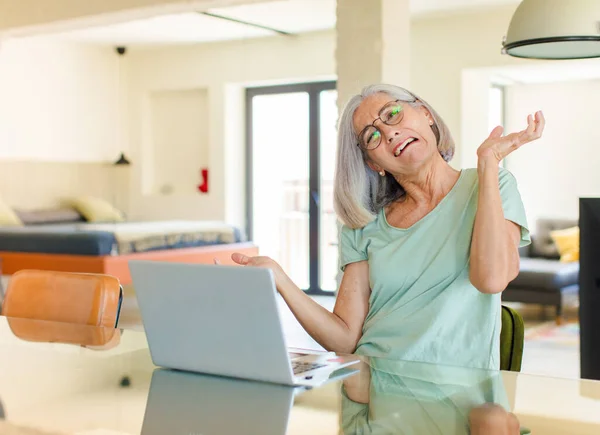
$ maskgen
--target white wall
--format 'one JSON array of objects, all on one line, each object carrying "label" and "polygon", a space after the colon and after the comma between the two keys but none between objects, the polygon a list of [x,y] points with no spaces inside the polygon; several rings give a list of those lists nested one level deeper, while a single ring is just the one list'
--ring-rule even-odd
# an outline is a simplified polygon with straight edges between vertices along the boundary
[{"label": "white wall", "polygon": [[111,49],[62,43],[51,43],[38,40],[4,40],[0,46],[0,159],[68,161],[106,161],[115,160],[120,152],[118,133],[118,96],[117,56]]},{"label": "white wall", "polygon": [[[335,38],[331,31],[291,37],[282,37],[149,50],[133,50],[126,56],[130,73],[130,135],[134,165],[131,198],[132,218],[143,219],[170,218],[199,219],[223,219],[240,226],[244,226],[245,176],[245,163],[244,89],[247,85],[313,81],[333,78]],[[208,142],[209,194],[193,192],[174,195],[162,195],[147,191],[144,186],[153,185],[153,176],[148,164],[154,139],[150,97],[153,93],[168,91],[190,91],[205,88],[208,94]]]},{"label": "white wall", "polygon": [[509,131],[520,131],[526,126],[526,115],[542,109],[546,119],[546,127],[542,138],[538,141],[526,145],[513,153],[507,158],[506,167],[516,176],[526,209],[530,226],[534,225],[536,219],[540,217],[557,217],[578,219],[578,197],[583,196],[600,196],[600,131],[597,127],[598,123],[597,103],[600,99],[600,80],[526,85],[514,85],[506,88],[506,126]]},{"label": "white wall", "polygon": [[208,165],[208,133],[209,129],[208,106],[208,96],[205,88],[180,91],[164,91],[152,92],[150,96],[152,133],[152,147],[149,151],[152,163],[148,169],[152,174],[142,192],[153,194],[162,193],[195,193],[198,182],[198,173],[200,169]]}]

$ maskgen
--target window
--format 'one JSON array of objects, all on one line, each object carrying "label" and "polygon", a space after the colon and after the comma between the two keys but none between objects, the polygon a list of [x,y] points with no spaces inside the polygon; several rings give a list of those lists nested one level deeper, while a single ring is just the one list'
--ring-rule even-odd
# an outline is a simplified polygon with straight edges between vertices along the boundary
[{"label": "window", "polygon": [[334,82],[322,82],[257,88],[248,88],[247,93],[247,234],[259,247],[262,255],[270,256],[279,263],[298,286],[311,294],[331,294],[335,291],[338,260],[337,241],[338,233],[333,206],[333,179],[335,160],[337,130],[337,94]]}]

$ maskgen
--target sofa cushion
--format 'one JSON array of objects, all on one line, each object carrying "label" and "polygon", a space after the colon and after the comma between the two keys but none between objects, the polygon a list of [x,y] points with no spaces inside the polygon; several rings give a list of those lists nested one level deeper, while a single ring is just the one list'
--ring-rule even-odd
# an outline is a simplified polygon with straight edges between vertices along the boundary
[{"label": "sofa cushion", "polygon": [[538,258],[521,258],[519,275],[509,284],[511,287],[532,288],[542,290],[559,290],[564,287],[578,283],[579,271],[579,262],[565,263],[553,260]]},{"label": "sofa cushion", "polygon": [[577,220],[545,218],[541,218],[536,221],[536,230],[534,235],[532,238],[532,244],[530,254],[531,257],[540,257],[552,259],[559,259],[560,257],[557,247],[552,238],[550,233],[556,230],[560,230],[576,226],[579,222]]},{"label": "sofa cushion", "polygon": [[578,225],[564,230],[555,230],[550,233],[560,255],[560,260],[562,263],[579,261],[580,235],[580,231]]}]

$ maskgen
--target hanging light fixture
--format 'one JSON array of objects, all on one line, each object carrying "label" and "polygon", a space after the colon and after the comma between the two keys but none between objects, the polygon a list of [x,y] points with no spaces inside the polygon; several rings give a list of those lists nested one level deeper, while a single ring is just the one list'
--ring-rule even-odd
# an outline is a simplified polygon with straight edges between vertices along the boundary
[{"label": "hanging light fixture", "polygon": [[[119,148],[123,149],[123,134],[122,130],[123,120],[123,112],[122,108],[123,104],[123,95],[124,93],[122,88],[123,84],[122,69],[122,58],[126,51],[126,47],[121,46],[114,48],[119,56],[117,84],[117,101],[118,105],[117,110],[117,124],[118,144]],[[130,161],[125,157],[124,152],[121,152],[119,158],[113,164],[118,166],[121,165],[130,165]]]},{"label": "hanging light fixture", "polygon": [[538,59],[580,59],[600,57],[600,0],[523,0],[516,10],[511,20],[503,45],[502,53],[516,57]]},{"label": "hanging light fixture", "polygon": [[112,164],[117,166],[124,165],[129,165],[131,164],[128,158],[126,157],[125,157],[124,153],[121,153],[119,157],[119,158]]}]

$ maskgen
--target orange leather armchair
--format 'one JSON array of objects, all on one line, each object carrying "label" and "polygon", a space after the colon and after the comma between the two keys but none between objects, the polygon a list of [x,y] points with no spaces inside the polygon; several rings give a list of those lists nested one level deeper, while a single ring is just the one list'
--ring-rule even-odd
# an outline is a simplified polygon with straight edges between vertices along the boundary
[{"label": "orange leather armchair", "polygon": [[7,287],[1,313],[6,316],[13,333],[20,338],[31,341],[71,343],[86,346],[102,346],[114,340],[116,335],[120,335],[116,329],[123,295],[122,288],[117,278],[108,275],[28,270],[22,270],[12,276]]}]

